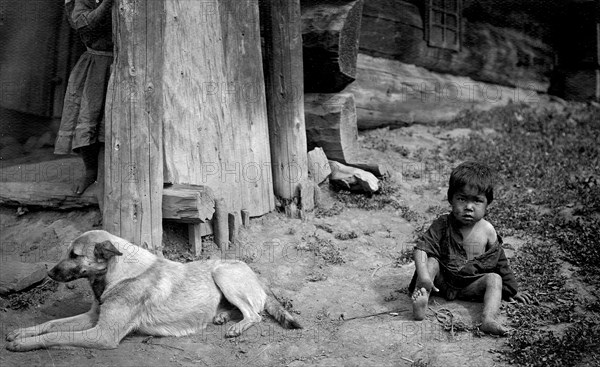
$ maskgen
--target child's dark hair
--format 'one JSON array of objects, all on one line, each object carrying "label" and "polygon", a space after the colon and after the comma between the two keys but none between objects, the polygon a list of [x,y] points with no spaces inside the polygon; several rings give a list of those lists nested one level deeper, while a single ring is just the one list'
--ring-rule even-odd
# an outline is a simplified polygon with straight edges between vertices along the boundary
[{"label": "child's dark hair", "polygon": [[485,194],[488,205],[493,201],[493,194],[494,174],[488,166],[480,163],[470,161],[472,162],[465,162],[454,168],[450,176],[448,194],[448,201],[451,201],[453,196],[457,191],[466,186],[470,186]]}]

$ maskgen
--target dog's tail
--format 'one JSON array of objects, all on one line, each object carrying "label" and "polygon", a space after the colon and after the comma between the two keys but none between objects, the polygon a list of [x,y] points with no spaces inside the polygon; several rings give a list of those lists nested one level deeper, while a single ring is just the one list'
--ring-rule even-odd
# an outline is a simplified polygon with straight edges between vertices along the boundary
[{"label": "dog's tail", "polygon": [[301,329],[302,327],[298,321],[291,315],[275,297],[273,293],[269,290],[267,290],[267,298],[265,306],[266,311],[278,321],[284,328],[291,329]]}]

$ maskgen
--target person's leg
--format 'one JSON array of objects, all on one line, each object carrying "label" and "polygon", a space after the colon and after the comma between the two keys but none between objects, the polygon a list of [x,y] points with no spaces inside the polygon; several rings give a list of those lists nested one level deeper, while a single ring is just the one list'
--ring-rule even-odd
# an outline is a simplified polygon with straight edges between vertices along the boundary
[{"label": "person's leg", "polygon": [[90,145],[79,148],[79,153],[82,158],[84,165],[85,171],[84,175],[75,185],[73,190],[75,194],[80,195],[92,184],[95,182],[98,176],[98,169],[99,147],[99,143],[95,143]]},{"label": "person's leg", "polygon": [[483,297],[484,306],[483,310],[481,330],[488,333],[498,335],[505,335],[508,330],[500,325],[495,319],[499,313],[502,297],[502,280],[501,276],[495,273],[486,273],[483,277],[472,283],[458,294],[458,298],[468,299],[479,298]]},{"label": "person's leg", "polygon": [[413,316],[415,320],[423,320],[425,317],[428,303],[429,295],[432,289],[435,288],[434,282],[439,272],[439,262],[434,258],[427,258],[427,274],[422,273],[418,275],[414,292],[412,296],[413,310]]}]

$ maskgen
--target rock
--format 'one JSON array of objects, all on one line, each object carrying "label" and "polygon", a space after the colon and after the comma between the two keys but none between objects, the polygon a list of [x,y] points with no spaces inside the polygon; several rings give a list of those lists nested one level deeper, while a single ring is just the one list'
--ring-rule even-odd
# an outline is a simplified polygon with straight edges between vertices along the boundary
[{"label": "rock", "polygon": [[0,295],[5,295],[9,293],[20,291],[44,280],[47,275],[47,263],[26,263],[15,261],[3,261],[0,265]]},{"label": "rock", "polygon": [[324,152],[322,148],[318,147],[308,152],[308,170],[309,176],[315,183],[319,184],[326,180],[331,173],[331,168],[328,161],[327,157]]}]

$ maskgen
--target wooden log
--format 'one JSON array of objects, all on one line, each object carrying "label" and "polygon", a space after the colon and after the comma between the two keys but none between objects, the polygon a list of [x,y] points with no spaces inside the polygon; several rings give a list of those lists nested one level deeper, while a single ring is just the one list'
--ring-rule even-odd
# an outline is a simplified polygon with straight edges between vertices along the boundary
[{"label": "wooden log", "polygon": [[215,210],[215,204],[214,195],[211,189],[205,186],[195,185],[186,185],[177,184],[163,188],[163,198],[162,211],[164,219],[168,219],[175,220],[179,222],[190,223],[206,222],[213,217]]},{"label": "wooden log", "polygon": [[113,7],[113,27],[117,51],[107,95],[106,124],[105,180],[103,221],[104,229],[133,243],[147,248],[162,257],[162,210],[163,168],[163,111],[162,79],[163,59],[163,42],[164,0],[141,2],[130,0],[119,0]]},{"label": "wooden log", "polygon": [[225,199],[220,198],[215,201],[215,211],[212,222],[213,222],[213,228],[214,240],[216,244],[220,249],[224,251],[229,249],[229,230],[228,228],[229,224],[228,213],[226,209]]},{"label": "wooden log", "polygon": [[297,194],[297,188],[298,184],[307,180],[307,149],[304,110],[303,68],[302,61],[302,40],[300,32],[300,7],[299,0],[269,0],[261,2],[261,14],[260,18],[263,23],[265,48],[265,81],[267,88],[267,105],[274,192],[287,205]]},{"label": "wooden log", "polygon": [[356,78],[356,61],[359,45],[359,37],[361,26],[361,16],[363,4],[363,0],[322,1],[318,0],[302,0],[302,27],[305,91],[310,92],[332,93],[339,92]]},{"label": "wooden log", "polygon": [[318,147],[308,152],[308,166],[309,176],[315,183],[319,184],[326,180],[331,173],[331,168],[329,164],[328,159],[324,152],[322,148]]},{"label": "wooden log", "polygon": [[98,204],[97,192],[98,188],[97,185],[93,185],[81,195],[73,195],[72,184],[39,182],[0,182],[0,204],[8,206],[26,206],[65,210],[97,206]]},{"label": "wooden log", "polygon": [[380,178],[386,177],[390,177],[392,173],[391,167],[387,164],[373,163],[367,163],[347,162],[346,165],[352,167],[358,168],[371,173]]},{"label": "wooden log", "polygon": [[346,88],[345,92],[354,94],[356,104],[358,129],[370,129],[384,126],[403,127],[415,123],[435,123],[452,119],[465,109],[469,108],[484,110],[503,105],[512,100],[517,103],[530,103],[538,101],[539,97],[535,91],[478,82],[470,78],[436,73],[421,67],[405,64],[398,61],[358,54],[358,76],[356,81]]},{"label": "wooden log", "polygon": [[338,162],[330,161],[332,172],[330,179],[330,183],[335,186],[351,191],[373,193],[379,190],[379,181],[374,175],[366,171],[357,168],[346,166]]},{"label": "wooden log", "polygon": [[341,93],[339,94],[305,94],[305,118],[308,149],[311,150],[317,147],[322,147],[328,159],[344,162],[350,161],[358,148],[358,135],[356,110],[354,96],[350,93]]}]

